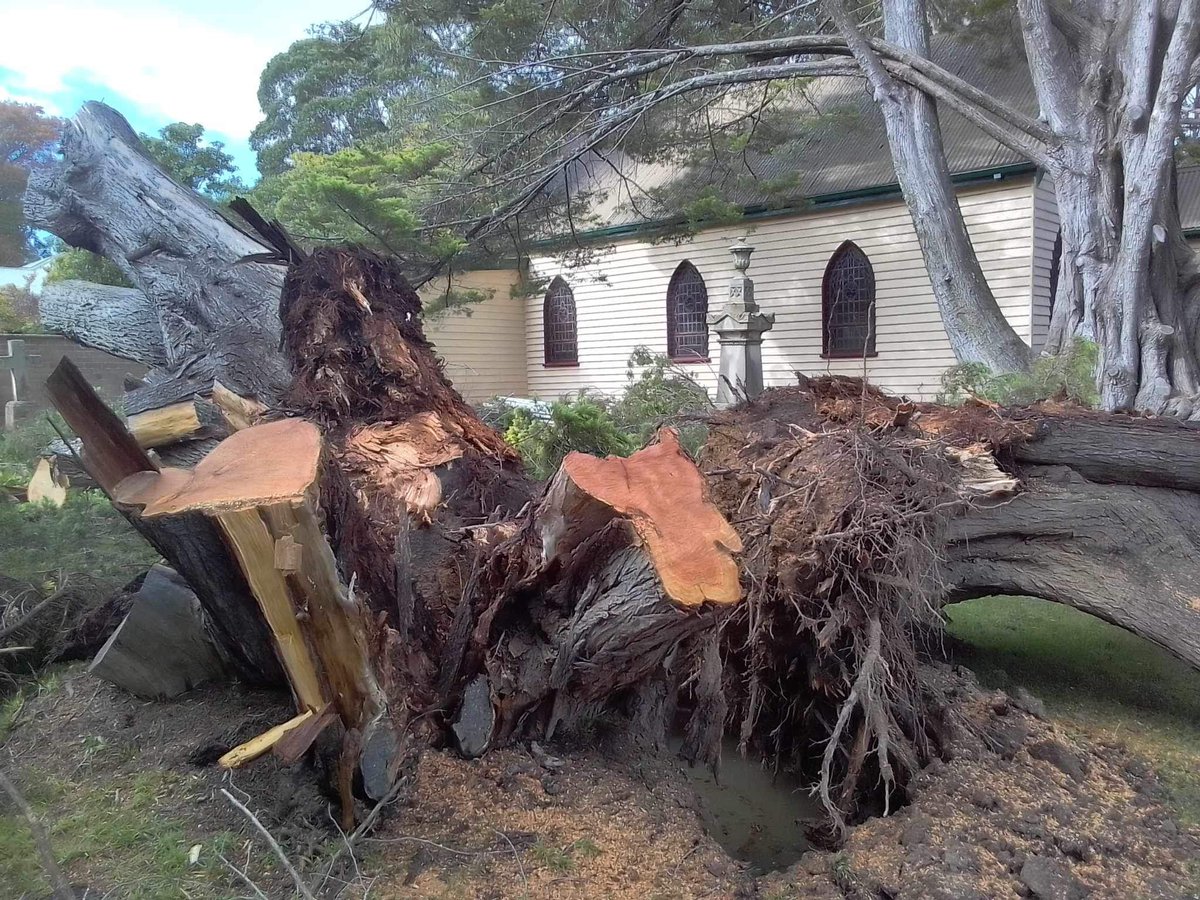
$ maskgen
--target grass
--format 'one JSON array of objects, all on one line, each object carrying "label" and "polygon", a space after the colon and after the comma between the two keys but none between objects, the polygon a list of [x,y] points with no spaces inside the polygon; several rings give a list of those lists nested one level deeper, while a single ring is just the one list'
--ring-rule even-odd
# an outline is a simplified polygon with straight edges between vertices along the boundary
[{"label": "grass", "polygon": [[[62,509],[49,504],[0,503],[0,575],[39,585],[56,579],[59,572],[85,575],[101,589],[116,589],[159,558],[99,491],[72,491]],[[0,485],[23,486],[31,476],[38,454],[56,435],[44,417],[12,432],[0,432]]]},{"label": "grass", "polygon": [[975,671],[984,685],[1009,690],[1023,685],[1047,704],[1047,708],[1073,728],[1095,739],[1118,741],[1152,762],[1159,772],[1166,798],[1184,822],[1200,824],[1200,674],[1162,649],[1123,630],[1066,606],[1026,597],[990,597],[948,607],[948,633],[967,645],[955,657]]},{"label": "grass", "polygon": [[[228,831],[205,837],[198,864],[189,866],[188,855],[192,843],[183,824],[159,813],[157,808],[164,798],[187,792],[187,776],[156,770],[107,777],[101,787],[86,780],[48,776],[26,776],[23,790],[36,815],[48,827],[54,852],[75,883],[85,882],[87,871],[103,872],[104,880],[128,898],[187,898],[228,896],[229,885],[217,854],[229,857],[237,838]],[[14,896],[43,894],[47,889],[26,821],[12,813],[0,816],[0,883]]]}]

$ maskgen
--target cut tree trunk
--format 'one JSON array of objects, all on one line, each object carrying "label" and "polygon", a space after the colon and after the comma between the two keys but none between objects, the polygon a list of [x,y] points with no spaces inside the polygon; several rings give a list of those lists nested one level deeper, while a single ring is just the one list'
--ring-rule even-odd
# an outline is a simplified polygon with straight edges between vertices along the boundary
[{"label": "cut tree trunk", "polygon": [[[251,591],[215,525],[200,514],[188,514],[153,522],[118,507],[143,537],[165,557],[196,593],[208,616],[214,643],[225,654],[238,675],[255,684],[280,684],[283,677],[265,623],[247,603]],[[82,441],[84,463],[95,482],[112,498],[122,480],[133,474],[158,471],[158,466],[135,440],[118,417],[102,401],[69,358],[63,358],[46,384],[52,402]]]}]

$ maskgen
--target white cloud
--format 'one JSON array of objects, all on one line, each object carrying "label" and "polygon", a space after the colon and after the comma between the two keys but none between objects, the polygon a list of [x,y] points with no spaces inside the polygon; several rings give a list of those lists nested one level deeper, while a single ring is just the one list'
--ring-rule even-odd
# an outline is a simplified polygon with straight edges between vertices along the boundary
[{"label": "white cloud", "polygon": [[312,22],[355,15],[366,2],[355,0],[248,2],[241,0],[171,4],[132,0],[98,3],[93,0],[52,0],[36,4],[0,0],[0,33],[5,37],[0,66],[13,73],[0,88],[0,95],[49,105],[73,101],[79,84],[97,85],[136,104],[143,116],[201,123],[212,132],[245,137],[261,118],[256,96],[259,74],[267,61],[302,35]]}]

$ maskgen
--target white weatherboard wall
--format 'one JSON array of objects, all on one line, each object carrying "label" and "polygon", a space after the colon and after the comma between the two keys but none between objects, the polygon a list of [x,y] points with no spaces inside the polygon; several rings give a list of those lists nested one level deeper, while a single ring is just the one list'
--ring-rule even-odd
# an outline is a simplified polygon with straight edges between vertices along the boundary
[{"label": "white weatherboard wall", "polygon": [[1050,292],[1051,270],[1054,246],[1059,230],[1059,217],[1053,179],[1042,173],[1036,180],[1034,186],[1032,276],[1032,348],[1036,351],[1041,350],[1048,334],[1051,313],[1052,299]]},{"label": "white weatherboard wall", "polygon": [[[482,291],[490,295],[487,299],[469,307],[470,315],[459,313],[444,316],[426,324],[427,335],[445,362],[445,373],[468,401],[476,402],[495,396],[527,396],[529,391],[526,373],[525,342],[525,299],[511,296],[511,288],[519,278],[515,270],[478,270],[455,275],[452,282],[457,289]],[[431,299],[446,290],[445,279],[427,284],[420,293],[425,300]]]},{"label": "white weatherboard wall", "polygon": [[[543,365],[542,297],[529,298],[525,307],[525,345],[529,395],[548,399],[586,389],[618,394],[626,385],[626,362],[633,349],[642,344],[659,353],[666,350],[666,288],[679,262],[688,258],[705,277],[711,312],[724,303],[731,268],[730,244],[744,234],[756,248],[749,273],[754,279],[757,300],[764,311],[776,313],[776,325],[764,338],[764,374],[767,385],[794,384],[794,372],[863,375],[884,389],[918,398],[936,395],[941,373],[955,362],[933,294],[907,208],[899,199],[818,210],[790,218],[770,219],[707,230],[682,244],[625,240],[597,251],[587,263],[575,268],[549,255],[531,260],[534,275],[548,280],[561,274],[574,290],[578,323],[579,365],[568,369]],[[959,197],[970,234],[990,286],[1019,335],[1030,341],[1034,189],[1028,176],[961,190]],[[821,284],[830,255],[846,240],[852,240],[867,254],[875,271],[877,307],[877,356],[867,360],[827,361],[821,358]],[[710,338],[711,363],[688,366],[700,381],[714,391],[719,363],[716,336]]]}]

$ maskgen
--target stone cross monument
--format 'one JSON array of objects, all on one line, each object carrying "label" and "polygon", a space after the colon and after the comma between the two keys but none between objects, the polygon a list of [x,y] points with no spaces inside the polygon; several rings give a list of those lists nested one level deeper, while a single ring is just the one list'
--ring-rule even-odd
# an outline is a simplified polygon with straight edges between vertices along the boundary
[{"label": "stone cross monument", "polygon": [[754,299],[754,281],[746,274],[754,248],[742,236],[731,248],[735,272],[730,281],[728,300],[721,310],[708,316],[709,327],[717,333],[720,347],[720,369],[716,404],[722,407],[757,396],[763,389],[762,335],[773,327],[776,314],[762,314]]}]

